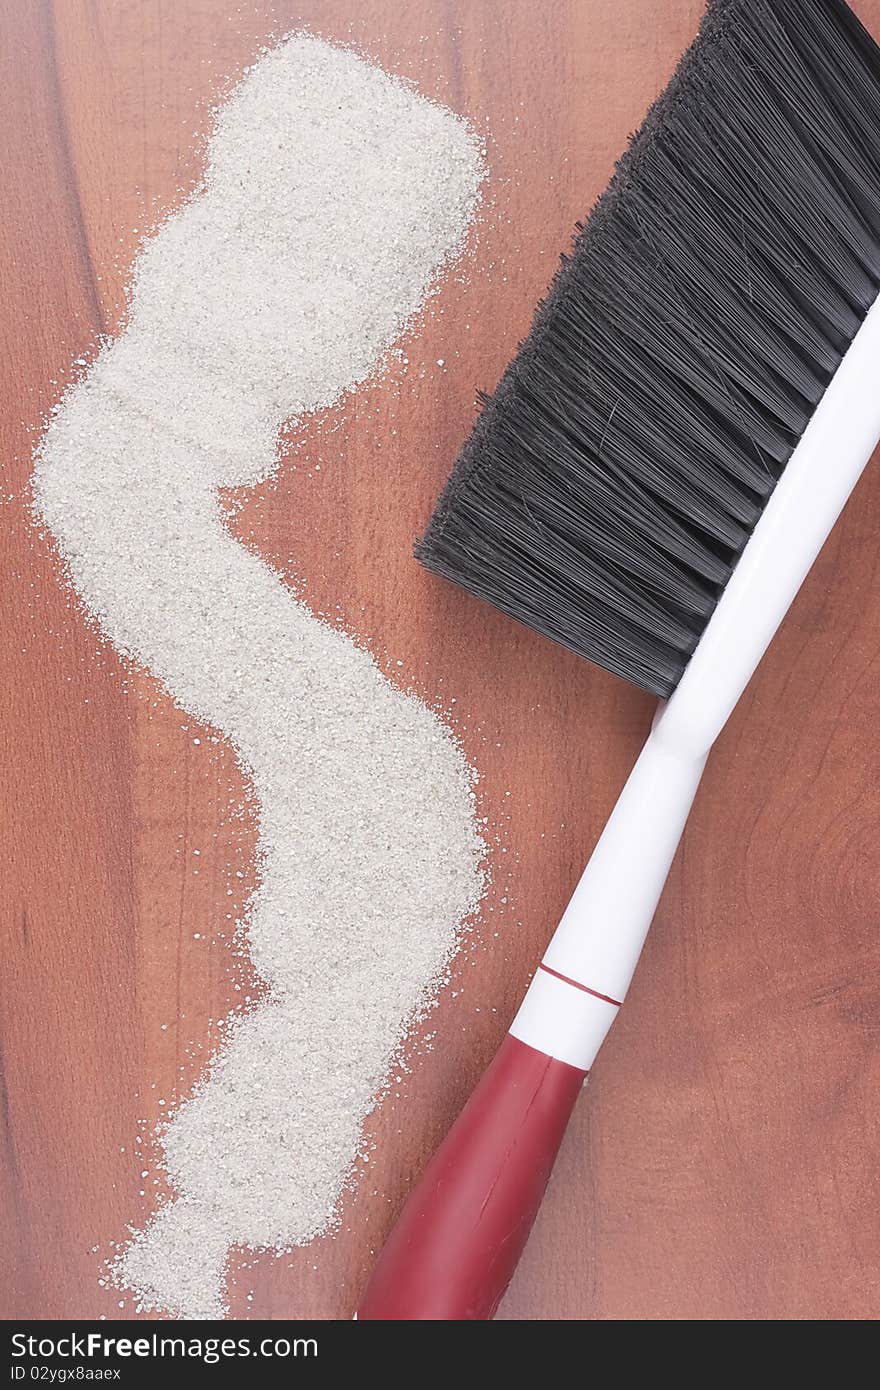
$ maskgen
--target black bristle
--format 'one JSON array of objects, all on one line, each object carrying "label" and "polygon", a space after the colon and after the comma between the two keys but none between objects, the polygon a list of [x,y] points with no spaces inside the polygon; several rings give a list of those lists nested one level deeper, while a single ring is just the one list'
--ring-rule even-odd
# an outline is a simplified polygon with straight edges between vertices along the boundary
[{"label": "black bristle", "polygon": [[880,50],[842,0],[714,0],[668,88],[652,108],[563,264],[528,338],[480,416],[416,553],[423,564],[582,655],[663,698],[674,690],[778,478],[880,287]]}]

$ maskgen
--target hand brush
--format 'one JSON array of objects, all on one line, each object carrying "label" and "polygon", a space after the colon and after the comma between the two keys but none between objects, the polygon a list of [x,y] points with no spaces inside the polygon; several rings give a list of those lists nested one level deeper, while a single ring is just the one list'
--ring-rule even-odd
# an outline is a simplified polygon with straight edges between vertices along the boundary
[{"label": "hand brush", "polygon": [[574,1101],[624,997],[709,753],[880,438],[880,51],[842,0],[714,0],[667,90],[651,110],[559,273],[527,340],[480,417],[416,553],[423,563],[538,631],[662,698],[652,731],[497,1056],[414,1190],[384,1249],[360,1307],[360,1319],[491,1319],[524,1246]]}]

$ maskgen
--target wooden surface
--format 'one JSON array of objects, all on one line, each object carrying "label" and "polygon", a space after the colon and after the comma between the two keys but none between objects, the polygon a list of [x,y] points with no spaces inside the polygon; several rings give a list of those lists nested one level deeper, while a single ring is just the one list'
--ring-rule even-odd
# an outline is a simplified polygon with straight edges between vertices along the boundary
[{"label": "wooden surface", "polygon": [[[235,524],[323,610],[335,607],[396,674],[396,659],[427,698],[456,696],[465,747],[483,775],[481,801],[497,832],[495,895],[432,1024],[437,1042],[371,1122],[379,1144],[369,1178],[346,1203],[340,1233],[294,1255],[234,1258],[234,1316],[348,1318],[378,1243],[411,1180],[486,1063],[645,733],[651,702],[418,571],[409,551],[472,419],[475,387],[492,385],[524,332],[572,226],[606,183],[612,162],[696,27],[699,0],[316,0],[309,4],[204,0],[9,0],[0,9],[0,113],[4,201],[0,224],[0,456],[3,460],[0,721],[2,756],[2,1042],[0,1314],[7,1317],[129,1316],[97,1281],[101,1260],[150,1209],[132,1140],[197,1073],[234,993],[225,943],[192,939],[222,923],[229,859],[248,852],[253,831],[229,821],[242,792],[223,749],[193,745],[189,722],[141,676],[127,676],[63,594],[51,546],[28,525],[24,504],[32,442],[77,359],[118,322],[138,230],[175,205],[197,177],[209,105],[266,41],[305,20],[326,38],[347,39],[475,120],[490,136],[492,202],[463,283],[451,280],[408,348],[411,369],[357,395],[331,438],[312,425],[300,447],[325,465],[316,476],[301,468],[254,494]],[[578,1108],[541,1219],[500,1316],[510,1319],[848,1319],[880,1316],[878,819],[880,471],[870,469],[716,752],[630,999]],[[185,876],[178,836],[196,831],[211,849],[200,877]],[[880,32],[880,0],[862,0],[858,12]]]}]

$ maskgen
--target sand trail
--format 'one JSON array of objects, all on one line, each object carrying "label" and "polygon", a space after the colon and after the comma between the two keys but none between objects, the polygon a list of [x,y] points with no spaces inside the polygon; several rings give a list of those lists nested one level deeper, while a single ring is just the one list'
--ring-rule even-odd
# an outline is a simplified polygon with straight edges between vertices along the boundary
[{"label": "sand trail", "polygon": [[479,144],[465,123],[354,54],[298,34],[258,60],[217,116],[202,189],[147,242],[135,265],[128,325],[61,402],[40,445],[33,478],[37,507],[60,545],[74,588],[116,648],[157,675],[178,705],[231,740],[259,809],[261,873],[246,921],[249,952],[268,989],[266,1001],[234,1024],[198,1091],[177,1110],[163,1136],[165,1162],[176,1196],[129,1245],[116,1273],[144,1305],[194,1319],[223,1315],[223,1272],[230,1245],[282,1248],[325,1230],[357,1151],[363,1123],[409,1020],[440,974],[480,893],[481,844],[475,824],[470,770],[444,725],[424,704],[391,686],[365,650],[315,618],[259,557],[247,552],[225,529],[217,496],[220,486],[257,483],[276,468],[278,432],[285,420],[327,407],[375,371],[466,236],[483,174]]}]

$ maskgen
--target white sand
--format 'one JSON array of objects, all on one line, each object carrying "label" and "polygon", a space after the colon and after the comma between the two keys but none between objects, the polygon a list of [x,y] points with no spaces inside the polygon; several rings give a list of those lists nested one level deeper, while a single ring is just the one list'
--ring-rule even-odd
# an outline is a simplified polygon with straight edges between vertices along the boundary
[{"label": "white sand", "polygon": [[367,653],[314,617],[260,559],[234,541],[220,520],[218,486],[256,482],[273,472],[282,422],[330,404],[374,371],[467,233],[483,172],[479,144],[463,121],[349,52],[298,34],[259,60],[218,114],[203,189],[147,242],[135,266],[128,325],[60,404],[40,445],[33,482],[39,510],[58,540],[78,595],[118,649],[155,673],[181,707],[230,738],[255,791],[260,815],[262,882],[247,915],[249,947],[269,999],[234,1025],[199,1090],[175,1113],[162,1141],[176,1199],[161,1209],[122,1255],[116,1274],[144,1306],[191,1318],[222,1316],[224,1266],[230,1245],[283,1248],[326,1230],[359,1146],[362,1125],[410,1019],[435,984],[479,895],[482,846],[476,830],[469,769],[445,727],[424,705],[392,687]]}]

